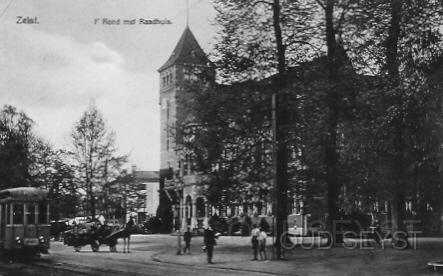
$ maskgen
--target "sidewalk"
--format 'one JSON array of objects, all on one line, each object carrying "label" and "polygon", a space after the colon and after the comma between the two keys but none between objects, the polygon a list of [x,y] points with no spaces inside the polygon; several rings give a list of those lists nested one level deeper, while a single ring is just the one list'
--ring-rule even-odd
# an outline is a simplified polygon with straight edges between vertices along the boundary
[{"label": "sidewalk", "polygon": [[[409,275],[430,275],[426,263],[431,260],[443,260],[442,250],[443,246],[443,239],[421,239],[417,250],[396,250],[387,245],[384,249],[379,248],[374,250],[368,249],[356,249],[352,250],[341,247],[335,247],[331,249],[304,249],[299,247],[286,251],[286,260],[282,261],[273,259],[272,246],[267,247],[268,261],[252,261],[252,251],[249,237],[229,237],[221,236],[218,241],[218,245],[214,251],[213,264],[206,264],[206,255],[201,248],[203,242],[201,237],[194,237],[191,244],[192,255],[176,255],[176,247],[169,247],[153,255],[153,260],[165,263],[204,267],[215,267],[223,269],[265,273],[279,275]],[[271,238],[267,243],[272,244]]]}]

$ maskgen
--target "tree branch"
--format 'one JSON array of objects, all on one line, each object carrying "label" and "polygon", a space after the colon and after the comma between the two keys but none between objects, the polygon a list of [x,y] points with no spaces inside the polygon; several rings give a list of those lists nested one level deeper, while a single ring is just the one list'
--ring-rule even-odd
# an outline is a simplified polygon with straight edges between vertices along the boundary
[{"label": "tree branch", "polygon": [[261,1],[257,1],[252,4],[252,8],[253,7],[261,3],[264,4],[268,5],[273,6],[274,4],[270,2],[259,0]]},{"label": "tree branch", "polygon": [[322,50],[322,49],[307,41],[299,40],[293,40],[289,43],[286,43],[285,45],[286,47],[296,44],[303,44],[307,45],[311,47],[315,50],[321,52],[325,50]]},{"label": "tree branch", "polygon": [[343,6],[343,9],[339,19],[337,23],[337,27],[336,25],[335,30],[337,30],[337,32],[340,32],[340,30],[344,22],[346,13],[349,11],[350,2],[349,0],[344,8]]},{"label": "tree branch", "polygon": [[317,4],[318,3],[324,10],[325,8],[324,2],[323,4],[320,0],[316,0]]}]

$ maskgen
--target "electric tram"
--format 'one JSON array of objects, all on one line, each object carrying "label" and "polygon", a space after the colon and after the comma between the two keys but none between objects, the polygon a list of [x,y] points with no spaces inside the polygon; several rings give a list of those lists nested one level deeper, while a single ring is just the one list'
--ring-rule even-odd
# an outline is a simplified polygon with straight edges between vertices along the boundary
[{"label": "electric tram", "polygon": [[44,253],[48,253],[50,235],[49,212],[49,204],[47,198],[47,192],[39,188],[25,187],[13,188],[0,191],[0,255],[8,255],[24,257],[30,257]]}]

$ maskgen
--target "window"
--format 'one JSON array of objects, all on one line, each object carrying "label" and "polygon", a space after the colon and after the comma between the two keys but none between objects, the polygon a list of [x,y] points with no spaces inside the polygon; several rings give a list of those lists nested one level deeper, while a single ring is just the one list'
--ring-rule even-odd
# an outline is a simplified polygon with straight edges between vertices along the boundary
[{"label": "window", "polygon": [[36,223],[35,219],[36,205],[31,203],[26,205],[26,220],[27,224],[34,224]]},{"label": "window", "polygon": [[47,204],[45,203],[40,203],[38,209],[38,222],[41,224],[46,224],[47,222]]},{"label": "window", "polygon": [[7,224],[11,224],[10,208],[10,204],[6,204],[4,209],[5,211],[6,222]]},{"label": "window", "polygon": [[170,149],[170,141],[169,132],[169,128],[167,125],[166,132],[166,150],[169,151]]},{"label": "window", "polygon": [[146,190],[146,184],[142,183],[143,184],[137,184],[137,190],[140,191]]},{"label": "window", "polygon": [[0,207],[1,207],[0,220],[0,225],[4,225],[6,223],[7,217],[7,212],[6,207],[7,209],[7,204],[2,204]]},{"label": "window", "polygon": [[173,75],[172,73],[168,73],[168,74],[162,77],[162,84],[164,87],[167,86],[171,85],[173,81]]},{"label": "window", "polygon": [[24,205],[22,204],[13,204],[13,224],[23,224],[24,214]]},{"label": "window", "polygon": [[169,151],[170,149],[170,129],[169,125],[170,117],[170,108],[169,101],[166,101],[166,150]]}]

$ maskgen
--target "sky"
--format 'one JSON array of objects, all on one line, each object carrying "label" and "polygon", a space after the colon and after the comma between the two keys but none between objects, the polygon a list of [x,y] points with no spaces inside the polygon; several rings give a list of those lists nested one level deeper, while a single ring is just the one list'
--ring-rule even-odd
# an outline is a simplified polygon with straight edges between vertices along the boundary
[{"label": "sky", "polygon": [[[118,148],[121,154],[130,153],[129,162],[141,170],[158,170],[160,163],[160,130],[159,77],[157,70],[167,59],[171,53],[186,25],[186,0],[4,0],[0,0],[0,106],[9,104],[24,112],[35,121],[35,129],[38,134],[57,148],[67,148],[70,144],[70,133],[74,124],[92,102],[104,116],[109,127],[116,132]],[[189,25],[204,51],[209,52],[214,41],[215,32],[212,24],[215,14],[210,0],[189,0]],[[173,24],[146,25],[138,23],[141,18],[146,20],[169,19]],[[21,22],[26,18],[37,18],[38,24],[18,24],[19,17]],[[120,24],[103,24],[103,19],[120,20]],[[122,21],[136,19],[136,24],[126,26]]]}]

